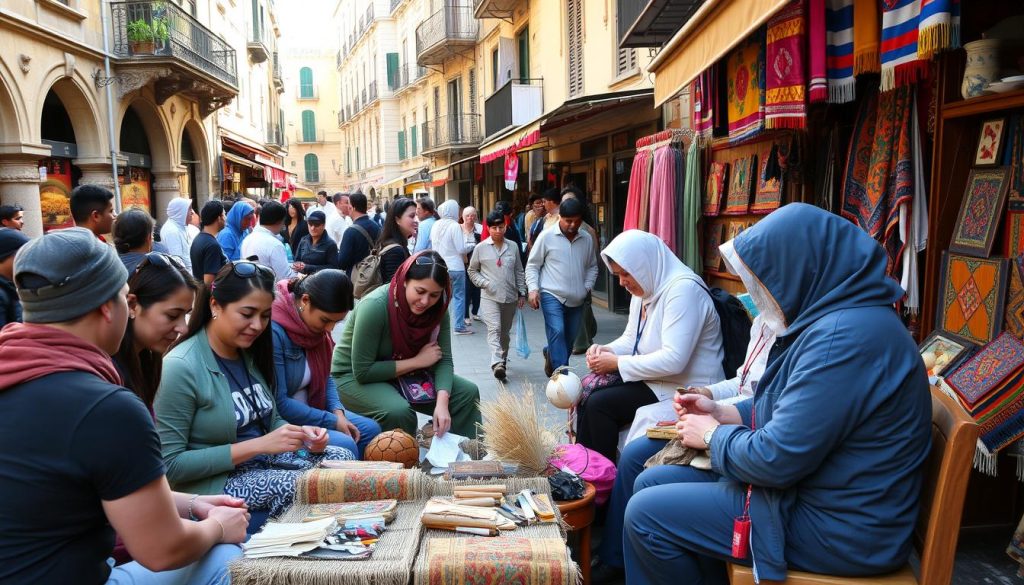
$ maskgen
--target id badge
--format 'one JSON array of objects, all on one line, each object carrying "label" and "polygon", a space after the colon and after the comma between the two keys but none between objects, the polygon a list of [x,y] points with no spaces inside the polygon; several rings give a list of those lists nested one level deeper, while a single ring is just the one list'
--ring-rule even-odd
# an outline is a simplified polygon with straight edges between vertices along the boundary
[{"label": "id badge", "polygon": [[750,517],[746,515],[739,516],[734,519],[734,528],[732,538],[732,557],[738,559],[745,559],[749,548],[750,526]]}]

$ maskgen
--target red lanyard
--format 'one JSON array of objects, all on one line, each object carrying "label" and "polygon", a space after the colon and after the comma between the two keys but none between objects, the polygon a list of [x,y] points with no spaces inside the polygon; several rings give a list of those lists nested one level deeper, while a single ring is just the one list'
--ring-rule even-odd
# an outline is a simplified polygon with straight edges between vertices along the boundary
[{"label": "red lanyard", "polygon": [[770,339],[765,337],[764,325],[762,325],[760,335],[754,347],[754,351],[750,352],[741,372],[740,381],[740,389],[744,386],[748,377],[751,368],[759,355],[763,350],[769,341]]},{"label": "red lanyard", "polygon": [[[734,526],[732,544],[732,557],[739,559],[745,559],[750,545],[749,541],[750,535],[750,521],[749,512],[752,493],[752,484],[748,484],[746,492],[743,514],[734,520]],[[740,387],[742,388],[745,383],[753,363],[757,357],[764,349],[768,342],[762,325],[760,336],[753,350],[748,357],[741,373]],[[752,399],[751,407],[751,431],[756,429],[756,406]]]}]

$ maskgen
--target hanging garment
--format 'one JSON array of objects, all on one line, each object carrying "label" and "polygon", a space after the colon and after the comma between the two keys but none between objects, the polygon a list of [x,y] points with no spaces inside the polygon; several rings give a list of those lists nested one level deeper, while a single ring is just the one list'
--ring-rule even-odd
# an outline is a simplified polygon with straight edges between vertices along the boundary
[{"label": "hanging garment", "polygon": [[639,229],[640,207],[642,197],[641,192],[643,188],[644,179],[643,176],[646,172],[646,165],[643,158],[650,152],[642,148],[635,155],[631,171],[628,187],[627,202],[623,227],[623,231],[631,229]]},{"label": "hanging garment", "polygon": [[864,73],[878,73],[880,69],[880,31],[879,8],[877,1],[854,2],[853,28],[854,58],[853,72],[855,76]]},{"label": "hanging garment", "polygon": [[652,150],[647,150],[644,162],[641,186],[642,186],[639,210],[638,228],[645,231],[649,230],[649,214],[651,181],[653,172],[654,154]]},{"label": "hanging garment", "polygon": [[901,88],[895,91],[879,94],[874,92],[863,103],[854,127],[844,177],[842,215],[862,228],[885,248],[888,257],[887,274],[900,281],[902,269],[901,256],[904,244],[898,231],[900,206],[911,201],[914,193],[911,128],[913,93],[911,88]]},{"label": "hanging garment", "polygon": [[936,53],[948,49],[958,48],[960,44],[960,18],[961,4],[960,0],[921,0],[918,32],[918,58],[924,60],[932,58]]},{"label": "hanging garment", "polygon": [[808,96],[810,103],[826,101],[828,97],[826,47],[827,35],[826,31],[825,0],[809,0],[808,9],[808,36],[809,90]]},{"label": "hanging garment", "polygon": [[921,135],[917,103],[914,99],[911,129],[913,172],[913,203],[902,204],[900,214],[900,232],[905,246],[903,254],[903,271],[901,285],[907,293],[904,306],[912,316],[920,312],[920,299],[918,254],[926,249],[928,228],[927,205],[927,192],[924,174],[924,160],[927,155],[924,151]]},{"label": "hanging garment", "polygon": [[805,10],[805,0],[797,0],[769,21],[767,29],[766,65],[765,127],[770,129],[779,128],[804,128],[806,124],[806,80],[804,74],[804,52],[806,31]]},{"label": "hanging garment", "polygon": [[847,103],[855,99],[856,81],[853,70],[853,0],[826,0],[827,50],[827,69],[829,102],[837,104]]},{"label": "hanging garment", "polygon": [[701,136],[707,139],[712,137],[714,125],[714,110],[717,74],[717,65],[713,65],[701,73],[694,82],[694,101],[695,131]]},{"label": "hanging garment", "polygon": [[654,152],[653,174],[651,180],[649,211],[649,233],[659,237],[674,254],[676,253],[676,219],[675,206],[676,164],[674,154],[676,149],[666,145]]},{"label": "hanging garment", "polygon": [[755,34],[733,51],[728,58],[727,72],[728,78],[728,115],[729,141],[736,142],[754,136],[764,128],[764,39],[759,35]]},{"label": "hanging garment", "polygon": [[881,81],[881,88],[883,92],[914,83],[927,73],[928,65],[927,61],[920,60],[918,56],[918,29],[921,0],[883,0],[882,4]]},{"label": "hanging garment", "polygon": [[703,272],[703,265],[700,250],[700,236],[698,227],[701,216],[701,186],[703,182],[701,174],[700,150],[695,139],[690,145],[687,151],[684,167],[684,180],[682,192],[683,196],[682,247],[680,257],[683,263],[695,272],[699,274]]}]

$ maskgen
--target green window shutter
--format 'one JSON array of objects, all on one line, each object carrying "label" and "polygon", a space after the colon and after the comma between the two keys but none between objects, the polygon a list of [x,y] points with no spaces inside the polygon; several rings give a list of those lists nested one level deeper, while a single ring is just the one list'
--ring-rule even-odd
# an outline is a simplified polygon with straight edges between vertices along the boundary
[{"label": "green window shutter", "polygon": [[394,90],[398,88],[400,81],[400,74],[399,53],[386,53],[387,76],[388,84],[391,90]]},{"label": "green window shutter", "polygon": [[398,154],[399,160],[406,160],[406,148],[405,131],[398,131]]},{"label": "green window shutter", "polygon": [[356,162],[357,171],[362,169],[360,153],[360,148],[358,145],[355,150]]},{"label": "green window shutter", "polygon": [[314,98],[313,74],[312,69],[308,67],[304,67],[300,69],[300,98]]},{"label": "green window shutter", "polygon": [[411,137],[411,150],[412,156],[416,157],[418,153],[417,136],[417,128],[414,124],[409,130]]},{"label": "green window shutter", "polygon": [[305,178],[306,182],[315,183],[319,182],[318,159],[316,154],[312,153],[305,155],[304,160]]},{"label": "green window shutter", "polygon": [[302,130],[303,142],[316,142],[316,132],[315,113],[311,110],[304,110],[301,115],[302,117]]}]

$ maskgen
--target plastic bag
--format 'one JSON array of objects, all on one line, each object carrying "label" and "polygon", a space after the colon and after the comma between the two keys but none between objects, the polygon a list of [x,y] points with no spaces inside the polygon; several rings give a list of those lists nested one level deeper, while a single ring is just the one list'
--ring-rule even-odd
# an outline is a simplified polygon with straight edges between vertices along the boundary
[{"label": "plastic bag", "polygon": [[517,310],[513,327],[514,339],[514,348],[516,353],[523,359],[528,359],[531,353],[527,337],[525,318],[522,310]]}]

